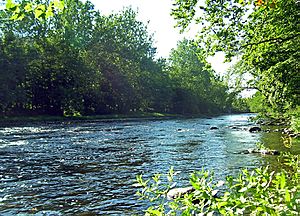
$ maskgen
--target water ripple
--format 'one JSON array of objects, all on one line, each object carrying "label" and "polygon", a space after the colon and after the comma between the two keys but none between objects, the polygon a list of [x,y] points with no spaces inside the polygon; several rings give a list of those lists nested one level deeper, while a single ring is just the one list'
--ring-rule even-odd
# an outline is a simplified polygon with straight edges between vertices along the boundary
[{"label": "water ripple", "polygon": [[[214,170],[218,178],[222,178],[228,174],[232,174],[242,167],[256,167],[266,162],[267,159],[259,156],[233,154],[237,151],[254,147],[256,142],[261,139],[262,134],[252,134],[245,130],[233,129],[229,127],[235,125],[246,128],[250,125],[247,121],[248,115],[232,115],[206,119],[184,119],[151,121],[147,120],[131,121],[89,121],[59,122],[26,124],[22,126],[0,127],[0,215],[20,215],[24,214],[47,215],[131,215],[136,214],[140,215],[147,204],[139,201],[135,195],[136,189],[132,186],[136,175],[141,174],[148,176],[154,173],[161,172],[165,173],[172,165],[176,171],[180,171],[179,179],[181,184],[187,183],[189,173],[204,168]],[[217,126],[219,130],[210,130],[210,126]]]}]

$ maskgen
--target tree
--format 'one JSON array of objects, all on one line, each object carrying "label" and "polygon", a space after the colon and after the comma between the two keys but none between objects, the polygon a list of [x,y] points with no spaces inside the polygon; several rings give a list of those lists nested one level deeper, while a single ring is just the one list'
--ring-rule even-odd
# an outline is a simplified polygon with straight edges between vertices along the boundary
[{"label": "tree", "polygon": [[64,0],[41,1],[29,1],[25,0],[17,1],[16,3],[11,0],[6,0],[6,2],[5,6],[7,10],[11,12],[11,16],[9,18],[12,20],[22,20],[28,16],[28,14],[33,14],[35,18],[40,19],[40,20],[48,18],[55,15],[56,14],[61,12],[64,8]]},{"label": "tree", "polygon": [[[129,8],[119,13],[106,16],[102,16],[89,1],[83,2],[79,0],[51,1],[28,1],[24,0],[16,3],[7,0],[6,9],[0,11],[2,21],[0,25],[3,42],[3,47],[7,46],[8,56],[3,52],[3,64],[11,59],[17,61],[18,55],[12,56],[14,52],[5,38],[11,35],[15,42],[20,41],[20,58],[27,60],[22,65],[23,79],[16,79],[11,76],[15,86],[21,86],[26,90],[24,96],[26,100],[24,108],[35,114],[46,114],[57,115],[77,113],[96,114],[123,113],[151,108],[152,104],[157,104],[157,97],[151,97],[159,81],[163,80],[162,66],[154,59],[155,52],[152,36],[148,33],[146,25],[136,19],[137,13]],[[4,99],[2,104],[3,110],[13,109],[14,103]],[[8,92],[17,87],[3,87],[3,97],[11,98]],[[3,83],[7,82],[9,77],[1,76]]]},{"label": "tree", "polygon": [[291,0],[273,0],[265,1],[243,0],[208,0],[205,5],[201,5],[200,1],[194,0],[184,1],[176,0],[172,14],[178,20],[178,26],[184,30],[190,23],[195,22],[201,26],[199,34],[199,44],[205,48],[207,54],[213,54],[218,51],[224,51],[228,59],[234,56],[241,56],[243,62],[248,65],[254,78],[255,87],[265,96],[273,110],[283,112],[290,108],[296,107],[299,103],[299,82],[300,84],[299,69],[300,26],[299,21],[299,1]]},{"label": "tree", "polygon": [[96,18],[92,40],[92,45],[89,49],[90,60],[91,58],[102,73],[105,83],[104,88],[105,96],[102,101],[106,104],[112,112],[122,113],[126,113],[137,110],[142,110],[148,106],[150,102],[148,98],[144,96],[146,86],[143,86],[143,80],[148,79],[157,64],[154,60],[155,49],[153,46],[153,41],[152,36],[148,33],[146,25],[136,19],[137,13],[130,8],[127,8],[119,13],[110,15],[106,17],[98,15]]},{"label": "tree", "polygon": [[[17,102],[9,103],[4,112],[13,109],[15,113],[19,113],[16,107],[22,100],[22,107],[34,114],[44,114],[59,115],[76,113],[83,111],[84,99],[84,95],[97,88],[100,83],[101,77],[100,72],[86,61],[86,48],[88,44],[89,32],[84,31],[85,27],[93,24],[93,8],[90,2],[83,3],[75,0],[66,1],[67,6],[62,13],[56,13],[46,19],[38,17],[35,20],[36,12],[29,9],[23,17],[15,20],[11,18],[13,12],[9,10],[1,10],[1,17],[3,21],[0,26],[3,40],[3,48],[8,51],[3,56],[3,62],[14,62],[19,61],[18,65],[21,69],[14,71],[3,71],[10,74],[10,78],[15,81],[13,89],[24,89],[23,93],[17,93],[18,97],[22,96],[25,100],[17,99]],[[39,5],[41,1],[34,1],[30,3],[26,1],[22,1],[13,7],[27,8],[28,4]],[[18,55],[15,55],[13,50],[9,49],[10,44],[19,48]],[[19,79],[11,75],[21,71],[22,79]],[[6,77],[1,75],[3,82],[8,81]],[[14,38],[12,42],[4,38]],[[22,65],[18,59],[22,59]],[[9,96],[6,92],[4,95]]]},{"label": "tree", "polygon": [[179,42],[177,48],[172,50],[169,61],[170,65],[169,72],[172,81],[175,94],[173,100],[175,112],[186,113],[202,113],[219,112],[225,110],[226,106],[224,102],[228,95],[226,94],[227,89],[218,76],[216,76],[210,66],[203,57],[203,49],[200,48],[191,40],[184,39],[183,41]]},{"label": "tree", "polygon": [[0,115],[6,113],[11,113],[12,109],[16,109],[20,112],[24,111],[27,102],[26,95],[26,90],[24,85],[25,77],[25,73],[24,73],[27,61],[24,57],[24,51],[22,41],[17,38],[12,34],[7,34],[1,38],[0,43]]},{"label": "tree", "polygon": [[216,76],[203,58],[203,49],[199,49],[193,41],[183,40],[173,52],[169,60],[163,59],[156,59],[156,49],[153,45],[153,37],[148,31],[147,25],[137,20],[137,13],[130,8],[124,10],[118,13],[104,16],[94,9],[93,3],[87,1],[73,0],[55,1],[39,0],[31,1],[23,0],[16,3],[8,1],[5,9],[0,10],[0,35],[1,41],[0,64],[4,66],[0,68],[1,96],[0,109],[4,115],[28,114],[69,115],[84,115],[122,113],[127,113],[140,111],[186,113],[220,112],[226,110],[229,106],[230,98],[223,81]]}]

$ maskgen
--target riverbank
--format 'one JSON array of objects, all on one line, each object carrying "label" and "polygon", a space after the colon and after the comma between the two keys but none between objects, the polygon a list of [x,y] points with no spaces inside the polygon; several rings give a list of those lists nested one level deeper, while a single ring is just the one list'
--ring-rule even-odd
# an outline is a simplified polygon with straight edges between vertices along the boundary
[{"label": "riverbank", "polygon": [[250,120],[252,121],[259,125],[263,127],[268,127],[267,131],[268,130],[272,129],[272,127],[281,127],[275,129],[291,137],[297,138],[300,137],[300,118],[299,113],[289,113],[287,114],[283,114],[279,116],[268,116],[266,115],[264,116],[260,114]]},{"label": "riverbank", "polygon": [[157,113],[133,113],[131,114],[116,114],[102,115],[80,116],[51,116],[47,115],[27,116],[7,116],[0,118],[0,122],[4,123],[13,122],[22,122],[26,121],[27,122],[48,121],[58,121],[79,120],[107,120],[124,119],[145,118],[164,118],[179,117],[183,117],[180,115],[175,114]]},{"label": "riverbank", "polygon": [[143,119],[158,119],[181,118],[209,118],[224,115],[227,113],[204,114],[185,114],[187,115],[179,114],[164,113],[152,112],[154,113],[146,112],[135,112],[137,113],[123,114],[114,114],[102,115],[80,116],[51,116],[47,115],[25,116],[4,116],[0,117],[0,124],[3,123],[12,123],[25,122],[58,121],[72,121],[89,120],[93,121],[94,120],[103,120],[107,121],[112,120],[120,120]]}]

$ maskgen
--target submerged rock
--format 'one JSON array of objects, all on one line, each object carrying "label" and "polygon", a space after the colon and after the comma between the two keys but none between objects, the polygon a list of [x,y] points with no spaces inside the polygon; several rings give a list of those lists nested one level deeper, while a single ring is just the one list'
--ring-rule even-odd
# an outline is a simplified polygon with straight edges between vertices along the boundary
[{"label": "submerged rock", "polygon": [[293,133],[288,135],[293,138],[297,138],[300,137],[300,134],[298,133]]},{"label": "submerged rock", "polygon": [[167,194],[167,198],[170,199],[176,199],[176,198],[184,196],[186,194],[188,194],[196,190],[192,187],[186,187],[184,188],[175,188],[170,190]]},{"label": "submerged rock", "polygon": [[283,129],[282,130],[282,134],[284,134],[292,138],[296,138],[300,137],[300,133],[296,133],[296,132],[289,128],[285,128]]},{"label": "submerged rock", "polygon": [[252,127],[250,127],[248,131],[252,133],[256,132],[260,132],[262,129],[260,127],[256,126]]},{"label": "submerged rock", "polygon": [[255,153],[265,155],[280,155],[280,152],[277,150],[260,149],[246,149],[248,150],[244,150],[239,153],[242,154],[250,154]]},{"label": "submerged rock", "polygon": [[288,128],[284,128],[282,131],[283,134],[292,134],[293,132],[294,131]]},{"label": "submerged rock", "polygon": [[[185,187],[183,188],[175,188],[170,190],[167,194],[167,198],[170,200],[178,198],[182,198],[185,194],[189,194],[194,192],[195,190],[196,192],[195,188],[191,187]],[[209,201],[204,197],[201,199],[200,197],[196,199],[193,199],[192,203],[194,204],[198,204],[202,201],[201,200]],[[211,192],[214,198],[218,198],[219,196],[218,194],[219,190],[215,190]]]}]

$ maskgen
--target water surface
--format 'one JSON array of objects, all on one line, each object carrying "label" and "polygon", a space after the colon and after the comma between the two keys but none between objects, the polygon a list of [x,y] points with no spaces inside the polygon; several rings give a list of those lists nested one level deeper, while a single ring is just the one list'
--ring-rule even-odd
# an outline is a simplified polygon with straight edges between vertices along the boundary
[{"label": "water surface", "polygon": [[[277,163],[273,156],[263,156],[255,154],[244,155],[236,153],[242,150],[256,147],[255,143],[262,140],[273,147],[282,149],[280,134],[251,133],[246,130],[252,124],[247,121],[251,114],[244,114],[240,115],[229,115],[212,118],[179,119],[165,120],[133,120],[52,122],[24,123],[20,125],[0,127],[0,215],[94,215],[142,215],[146,205],[135,196],[136,188],[132,187],[136,175],[142,174],[146,177],[158,172],[166,173],[172,165],[180,173],[178,177],[179,185],[184,185],[188,183],[188,176],[192,171],[199,170],[203,168],[213,170],[218,178],[235,173],[241,168],[253,168],[268,163]],[[209,130],[213,126],[217,126],[218,130]]]}]

